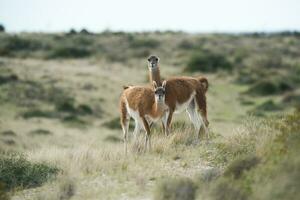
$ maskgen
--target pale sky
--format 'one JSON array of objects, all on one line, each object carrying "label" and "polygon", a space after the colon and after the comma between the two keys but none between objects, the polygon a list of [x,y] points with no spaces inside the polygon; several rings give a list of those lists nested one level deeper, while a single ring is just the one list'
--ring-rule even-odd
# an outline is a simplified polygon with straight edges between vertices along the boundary
[{"label": "pale sky", "polygon": [[0,24],[4,25],[7,31],[11,32],[28,31],[56,32],[67,31],[73,28],[79,30],[82,28],[97,32],[107,29],[115,31],[142,31],[165,30],[181,30],[189,32],[238,32],[261,31],[300,30],[300,0],[202,0],[184,0],[182,1],[170,0],[65,0],[0,0]]}]

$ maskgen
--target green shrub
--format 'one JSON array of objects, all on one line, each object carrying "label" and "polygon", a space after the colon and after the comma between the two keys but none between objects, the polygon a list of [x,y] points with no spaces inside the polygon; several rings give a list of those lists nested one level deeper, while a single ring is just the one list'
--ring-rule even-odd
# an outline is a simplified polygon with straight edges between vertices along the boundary
[{"label": "green shrub", "polygon": [[45,129],[35,129],[37,130],[30,131],[29,134],[34,135],[49,135],[54,134],[50,131]]},{"label": "green shrub", "polygon": [[4,25],[0,24],[0,32],[5,32],[5,28]]},{"label": "green shrub", "polygon": [[113,143],[117,143],[122,142],[122,141],[123,140],[118,137],[114,135],[108,135],[108,136],[104,138],[104,141]]},{"label": "green shrub", "polygon": [[154,199],[157,200],[194,200],[196,196],[196,189],[197,189],[195,185],[190,179],[186,178],[171,178],[169,179],[163,180],[158,183],[154,194]]},{"label": "green shrub", "polygon": [[33,51],[37,50],[45,48],[44,47],[44,45],[39,41],[38,40],[21,37],[17,35],[13,35],[13,36],[8,35],[1,43],[0,46],[0,52],[3,51],[7,50],[8,51],[20,51],[22,50]]},{"label": "green shrub", "polygon": [[284,104],[294,105],[295,106],[300,105],[300,94],[288,94],[285,96],[284,97],[282,101]]},{"label": "green shrub", "polygon": [[270,111],[274,111],[281,110],[281,107],[279,105],[275,104],[273,100],[268,100],[266,101],[260,105],[256,107],[257,110]]},{"label": "green shrub", "polygon": [[76,107],[74,104],[74,100],[70,99],[71,100],[67,100],[57,103],[56,106],[56,110],[60,112],[65,112],[74,114],[83,115],[89,115],[93,114],[93,111],[91,107],[85,104],[81,104]]},{"label": "green shrub", "polygon": [[187,40],[185,40],[181,41],[178,45],[179,48],[186,50],[194,49],[195,48],[195,44],[191,41]]},{"label": "green shrub", "polygon": [[3,200],[9,200],[10,199],[6,191],[5,192],[5,187],[3,183],[0,182],[0,199]]},{"label": "green shrub", "polygon": [[102,124],[103,126],[108,128],[111,129],[121,129],[120,120],[120,119],[118,116],[117,118],[113,118],[113,119],[106,122]]},{"label": "green shrub", "polygon": [[214,183],[210,189],[210,193],[211,199],[218,200],[246,200],[249,195],[243,188],[242,186],[235,181],[230,178],[220,178]]},{"label": "green shrub", "polygon": [[19,79],[17,75],[13,74],[12,75],[4,76],[0,75],[0,85],[3,84],[5,84],[18,81],[18,79]]},{"label": "green shrub", "polygon": [[64,47],[59,47],[52,50],[48,56],[48,58],[82,58],[90,56],[92,53],[91,51],[85,48],[81,47],[72,47],[62,46]]},{"label": "green shrub", "polygon": [[[117,117],[115,118],[114,118],[110,120],[103,123],[102,125],[107,128],[112,129],[121,129],[120,120],[120,119],[121,118]],[[133,127],[134,125],[134,124],[133,120],[130,120],[130,127]]]},{"label": "green shrub", "polygon": [[207,52],[200,52],[193,54],[188,61],[187,66],[184,71],[191,72],[201,71],[206,72],[215,72],[219,70],[232,70],[233,66],[232,65],[229,61],[224,55]]},{"label": "green shrub", "polygon": [[253,155],[246,155],[248,156],[240,157],[238,158],[231,163],[230,164],[226,169],[224,173],[225,176],[232,176],[236,179],[240,178],[244,172],[245,171],[247,171],[256,166],[259,162],[259,158]]},{"label": "green shrub", "polygon": [[32,163],[27,160],[24,156],[17,154],[0,154],[0,182],[4,183],[7,190],[15,188],[20,187],[26,188],[39,186],[50,179],[58,173],[59,169],[55,167],[42,163]]},{"label": "green shrub", "polygon": [[78,113],[84,115],[92,115],[93,113],[93,112],[92,108],[88,105],[84,104],[80,104],[79,106],[78,104],[77,111]]},{"label": "green shrub", "polygon": [[133,48],[142,48],[140,47],[149,48],[155,48],[159,46],[160,44],[161,43],[157,40],[149,38],[137,38],[133,37],[130,41],[130,46]]},{"label": "green shrub", "polygon": [[86,124],[86,121],[85,121],[81,119],[77,116],[72,114],[71,114],[69,115],[68,115],[62,118],[62,121],[66,123],[73,124],[82,125]]},{"label": "green shrub", "polygon": [[50,118],[48,119],[55,118],[59,118],[60,116],[60,114],[51,110],[45,110],[35,109],[31,109],[33,110],[29,110],[22,113],[22,117],[26,119],[34,118],[38,117],[43,118]]},{"label": "green shrub", "polygon": [[283,92],[289,91],[293,90],[293,86],[288,82],[285,81],[287,80],[271,80],[263,79],[265,80],[261,80],[256,83],[249,88],[246,93],[252,95],[269,95],[280,94]]},{"label": "green shrub", "polygon": [[10,130],[4,130],[6,131],[2,131],[0,134],[0,135],[7,136],[16,136],[16,133],[14,131]]},{"label": "green shrub", "polygon": [[70,101],[66,101],[58,102],[56,105],[56,110],[61,112],[65,112],[74,113],[76,112],[76,107],[75,109],[74,103],[71,99]]},{"label": "green shrub", "polygon": [[22,112],[22,117],[26,119],[38,117],[45,118],[59,118],[59,113],[51,111],[42,110],[36,109],[32,110],[26,111],[23,113]]}]

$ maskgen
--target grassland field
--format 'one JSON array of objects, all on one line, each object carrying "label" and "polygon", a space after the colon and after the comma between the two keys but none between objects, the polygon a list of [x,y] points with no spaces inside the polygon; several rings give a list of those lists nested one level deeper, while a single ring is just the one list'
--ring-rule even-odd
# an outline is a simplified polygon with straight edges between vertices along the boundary
[{"label": "grassland field", "polygon": [[[296,199],[300,179],[295,180],[291,177],[299,177],[299,163],[296,154],[299,150],[299,132],[300,117],[296,110],[300,108],[300,36],[292,33],[264,34],[190,34],[179,32],[125,33],[106,32],[95,34],[85,33],[62,33],[52,34],[24,33],[16,34],[0,33],[0,189],[0,199],[122,199],[281,199],[285,198]],[[200,143],[196,141],[194,130],[185,112],[174,116],[171,136],[164,137],[159,123],[153,128],[152,152],[143,153],[143,133],[135,143],[130,139],[129,154],[125,156],[123,150],[122,132],[119,123],[118,101],[122,90],[122,85],[145,85],[149,82],[148,78],[147,57],[151,53],[160,57],[161,74],[164,78],[181,75],[195,76],[204,74],[210,82],[207,97],[210,140],[202,138]],[[290,173],[281,167],[281,160],[285,160],[291,168]],[[261,192],[256,183],[264,183],[267,189]],[[241,169],[234,168],[234,163],[242,159]],[[266,170],[269,175],[265,180],[258,179]],[[282,185],[277,184],[280,176],[284,177]],[[35,164],[46,164],[35,169]],[[235,178],[237,171],[244,174]],[[281,145],[288,149],[282,152]],[[289,138],[295,137],[293,144]]]}]

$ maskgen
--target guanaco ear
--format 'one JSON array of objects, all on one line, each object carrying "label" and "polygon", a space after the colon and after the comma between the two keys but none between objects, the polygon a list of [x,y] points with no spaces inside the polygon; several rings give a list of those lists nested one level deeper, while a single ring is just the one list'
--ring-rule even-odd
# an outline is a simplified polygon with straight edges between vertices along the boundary
[{"label": "guanaco ear", "polygon": [[165,79],[162,84],[162,86],[165,90],[166,86],[166,82],[167,83]]},{"label": "guanaco ear", "polygon": [[153,81],[152,84],[155,90],[157,88],[157,84],[156,81]]}]

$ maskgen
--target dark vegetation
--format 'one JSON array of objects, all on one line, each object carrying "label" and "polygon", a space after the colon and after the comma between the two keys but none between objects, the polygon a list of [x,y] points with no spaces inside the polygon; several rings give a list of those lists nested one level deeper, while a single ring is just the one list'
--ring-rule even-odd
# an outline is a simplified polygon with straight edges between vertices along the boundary
[{"label": "dark vegetation", "polygon": [[4,25],[0,24],[0,32],[5,32],[5,28]]},{"label": "dark vegetation", "polygon": [[29,134],[34,135],[50,135],[54,134],[50,131],[45,129],[35,129],[37,130],[33,130],[29,132]]},{"label": "dark vegetation", "polygon": [[205,51],[201,52],[198,52],[190,57],[190,58],[185,69],[185,71],[192,72],[200,71],[207,72],[215,72],[219,70],[232,70],[232,65],[228,59],[223,55]]},{"label": "dark vegetation", "polygon": [[25,80],[19,77],[15,74],[8,71],[3,70],[3,74],[0,75],[0,102],[14,104],[20,107],[24,107],[28,108],[19,115],[26,119],[38,117],[40,118],[59,119],[63,122],[70,123],[77,123],[84,124],[87,122],[81,118],[90,116],[94,116],[101,117],[103,111],[99,108],[95,109],[91,106],[85,103],[77,103],[70,92],[58,86],[51,82],[49,84],[48,82],[42,83],[32,80]]},{"label": "dark vegetation", "polygon": [[18,154],[6,154],[0,153],[0,181],[5,190],[9,190],[19,188],[27,188],[39,186],[43,183],[49,180],[57,174],[59,170],[58,168],[42,163],[32,163],[23,156]]},{"label": "dark vegetation", "polygon": [[195,199],[196,193],[196,185],[190,179],[184,178],[178,178],[176,179],[172,178],[174,179],[163,180],[159,182],[156,188],[155,194],[154,197],[155,200],[191,200]]}]

